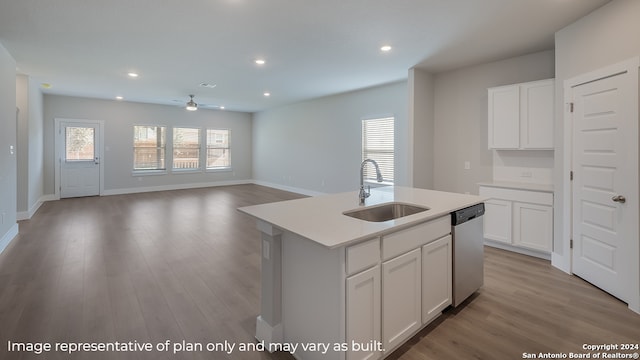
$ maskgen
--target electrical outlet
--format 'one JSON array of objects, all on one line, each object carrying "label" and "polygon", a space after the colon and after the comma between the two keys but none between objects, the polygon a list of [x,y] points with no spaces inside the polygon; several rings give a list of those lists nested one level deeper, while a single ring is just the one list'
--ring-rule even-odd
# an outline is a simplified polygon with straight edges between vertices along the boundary
[{"label": "electrical outlet", "polygon": [[531,178],[533,175],[531,171],[524,171],[521,173],[521,177],[526,178]]},{"label": "electrical outlet", "polygon": [[464,164],[464,169],[466,170],[470,170],[471,168],[470,161],[465,161]]},{"label": "electrical outlet", "polygon": [[264,240],[263,239],[262,247],[263,253],[263,257],[265,260],[269,260],[270,258],[270,244],[268,241]]}]

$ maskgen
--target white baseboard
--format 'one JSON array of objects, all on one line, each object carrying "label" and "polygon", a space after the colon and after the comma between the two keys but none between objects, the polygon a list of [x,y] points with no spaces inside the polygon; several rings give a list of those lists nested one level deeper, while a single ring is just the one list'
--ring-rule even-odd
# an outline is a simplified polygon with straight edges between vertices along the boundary
[{"label": "white baseboard", "polygon": [[127,188],[119,189],[105,190],[102,195],[106,196],[149,192],[177,190],[212,187],[225,186],[248,184],[254,183],[252,180],[238,180],[236,181],[222,181],[202,183],[181,184],[163,185],[159,186],[143,187]]},{"label": "white baseboard", "polygon": [[570,257],[569,255],[562,256],[554,252],[551,255],[551,262],[552,266],[553,266],[564,272],[568,274],[572,274],[571,270]]},{"label": "white baseboard", "polygon": [[31,219],[33,216],[42,205],[44,202],[49,201],[55,200],[55,195],[42,195],[31,208],[27,211],[18,212],[16,216],[18,221]]},{"label": "white baseboard", "polygon": [[325,193],[319,192],[305,189],[287,186],[274,183],[267,182],[256,180],[251,182],[257,185],[259,185],[273,188],[281,190],[300,194],[310,196],[319,196],[327,194]]},{"label": "white baseboard", "polygon": [[526,255],[543,259],[547,260],[551,260],[551,254],[539,251],[531,250],[514,246],[509,245],[487,239],[484,239],[484,245],[492,247],[497,248],[514,252]]},{"label": "white baseboard", "polygon": [[16,222],[9,230],[9,231],[0,238],[0,255],[4,250],[14,238],[18,235],[19,230],[19,226]]}]

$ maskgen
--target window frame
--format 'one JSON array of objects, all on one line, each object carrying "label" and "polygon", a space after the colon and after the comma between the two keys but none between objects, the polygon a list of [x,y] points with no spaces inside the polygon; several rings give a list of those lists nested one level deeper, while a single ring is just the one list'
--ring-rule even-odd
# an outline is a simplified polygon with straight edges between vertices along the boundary
[{"label": "window frame", "polygon": [[[169,160],[167,156],[167,145],[168,131],[169,127],[165,125],[153,124],[133,124],[132,130],[133,130],[132,148],[133,150],[132,169],[132,173],[134,176],[149,175],[160,175],[168,173],[167,162]],[[136,154],[136,148],[152,148],[150,147],[144,147],[136,146],[136,127],[150,127],[161,128],[164,130],[162,135],[164,136],[163,142],[164,146],[156,147],[154,148],[158,149],[162,149],[164,152],[164,168],[151,168],[147,169],[141,168],[136,169],[136,162],[135,158]]]},{"label": "window frame", "polygon": [[[369,158],[375,160],[380,167],[384,180],[382,183],[378,183],[375,176],[367,176],[367,173],[371,174],[371,172],[376,173],[372,165],[366,165],[364,171],[365,177],[364,181],[372,185],[376,184],[393,185],[395,181],[395,155],[396,151],[395,140],[395,117],[392,113],[378,116],[362,118],[361,121],[361,162]],[[365,129],[365,124],[376,121],[390,121],[392,122],[391,130],[392,128],[391,141],[392,149],[371,149],[373,148],[365,143],[375,140],[367,136]],[[385,153],[391,154],[390,160],[384,161],[379,160],[379,156],[384,156]],[[383,155],[374,156],[370,155],[373,153],[378,153]],[[387,169],[390,162],[391,170]],[[391,173],[393,177],[389,178],[389,173]]]},{"label": "window frame", "polygon": [[[228,128],[206,128],[203,135],[204,139],[203,146],[204,163],[204,168],[206,172],[219,172],[232,171],[232,165],[231,144],[232,142],[231,137],[232,131]],[[208,131],[227,131],[227,147],[221,149],[226,149],[228,153],[228,166],[222,167],[215,167],[209,168],[207,164],[208,164],[208,155],[209,145],[207,141],[208,139]]]},{"label": "window frame", "polygon": [[[203,156],[202,152],[203,138],[203,132],[201,127],[193,126],[172,126],[171,143],[171,173],[186,173],[203,172]],[[198,160],[198,166],[194,168],[175,168],[175,161],[176,159],[175,154],[176,146],[175,141],[176,129],[189,129],[198,130],[198,147],[191,148],[187,148],[181,147],[178,149],[198,149],[198,154],[197,158]]]}]

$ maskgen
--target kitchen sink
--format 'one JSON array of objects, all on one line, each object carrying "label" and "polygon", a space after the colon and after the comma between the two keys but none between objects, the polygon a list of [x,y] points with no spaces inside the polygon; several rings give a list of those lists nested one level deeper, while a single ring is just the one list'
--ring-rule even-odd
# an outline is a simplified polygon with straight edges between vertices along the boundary
[{"label": "kitchen sink", "polygon": [[364,208],[351,210],[342,213],[345,215],[365,221],[376,222],[381,222],[396,219],[418,213],[429,210],[429,208],[421,206],[403,203],[391,202]]}]

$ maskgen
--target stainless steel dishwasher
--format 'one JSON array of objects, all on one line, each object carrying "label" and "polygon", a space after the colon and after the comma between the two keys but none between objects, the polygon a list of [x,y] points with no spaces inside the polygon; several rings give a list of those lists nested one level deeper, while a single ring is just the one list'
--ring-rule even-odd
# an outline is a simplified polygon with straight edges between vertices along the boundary
[{"label": "stainless steel dishwasher", "polygon": [[453,306],[456,307],[480,288],[483,284],[484,253],[483,224],[484,204],[480,203],[454,212],[452,214],[453,258]]}]

